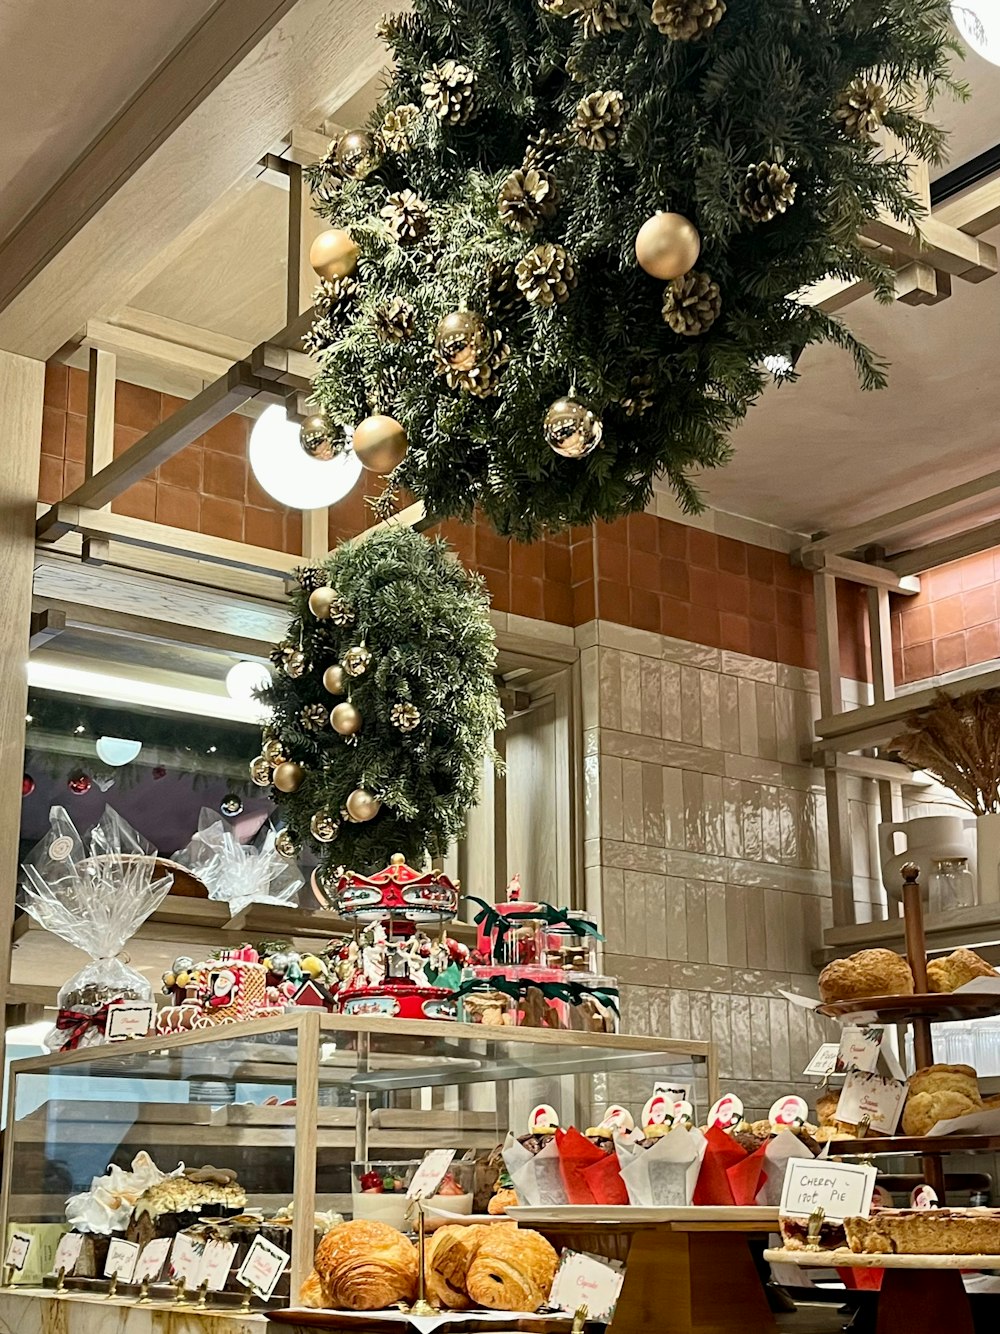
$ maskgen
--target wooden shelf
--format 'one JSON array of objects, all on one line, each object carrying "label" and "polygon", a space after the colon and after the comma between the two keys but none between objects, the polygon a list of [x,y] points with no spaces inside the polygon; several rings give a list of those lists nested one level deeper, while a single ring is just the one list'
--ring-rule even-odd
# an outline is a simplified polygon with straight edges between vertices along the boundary
[{"label": "wooden shelf", "polygon": [[[925,916],[925,929],[928,949],[933,953],[950,951],[961,946],[971,948],[995,965],[1000,965],[1000,903],[988,903],[944,913]],[[823,934],[823,947],[813,952],[813,961],[819,969],[831,961],[864,948],[888,948],[901,952],[905,946],[904,921],[900,915],[885,919],[828,928]]]},{"label": "wooden shelf", "polygon": [[956,1134],[944,1136],[868,1136],[862,1139],[854,1138],[837,1139],[829,1141],[829,1156],[853,1157],[886,1156],[892,1154],[915,1154],[923,1156],[940,1156],[953,1153],[981,1153],[1000,1152],[1000,1135],[965,1135]]},{"label": "wooden shelf", "polygon": [[871,1021],[886,1024],[909,1024],[919,1020],[934,1023],[958,1022],[1000,1015],[1000,992],[960,992],[868,997],[828,1003],[820,1006],[817,1013],[828,1017],[856,1021],[857,1016],[871,1016]]}]

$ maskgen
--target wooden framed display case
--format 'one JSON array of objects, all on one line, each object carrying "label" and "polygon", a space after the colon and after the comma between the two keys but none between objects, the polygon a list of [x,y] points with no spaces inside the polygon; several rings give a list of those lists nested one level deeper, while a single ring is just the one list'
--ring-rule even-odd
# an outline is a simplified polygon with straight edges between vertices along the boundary
[{"label": "wooden framed display case", "polygon": [[144,1149],[163,1172],[185,1165],[236,1169],[249,1206],[270,1216],[293,1200],[290,1283],[284,1290],[294,1299],[313,1262],[315,1212],[330,1210],[351,1214],[351,1161],[409,1161],[438,1146],[485,1155],[513,1128],[521,1134],[530,1108],[543,1101],[558,1108],[564,1124],[593,1125],[611,1101],[642,1106],[658,1080],[687,1083],[702,1112],[718,1094],[711,1043],[646,1037],[341,1016],[300,1009],[272,1018],[96,1047],[16,1062],[11,1066],[2,1197],[4,1237],[20,1230],[36,1238],[37,1253],[20,1274],[7,1272],[17,1286],[37,1286],[52,1265],[43,1248],[55,1245],[69,1195],[84,1190],[113,1163],[124,1168]]}]

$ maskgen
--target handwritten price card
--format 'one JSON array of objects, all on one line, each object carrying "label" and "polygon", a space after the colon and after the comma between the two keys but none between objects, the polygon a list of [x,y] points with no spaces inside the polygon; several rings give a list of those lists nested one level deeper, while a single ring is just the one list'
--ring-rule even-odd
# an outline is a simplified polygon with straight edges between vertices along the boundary
[{"label": "handwritten price card", "polygon": [[817,1209],[823,1209],[826,1219],[839,1222],[848,1216],[867,1216],[870,1211],[877,1170],[874,1166],[841,1163],[829,1165],[818,1159],[789,1159],[786,1167],[780,1209],[783,1215],[808,1219]]}]

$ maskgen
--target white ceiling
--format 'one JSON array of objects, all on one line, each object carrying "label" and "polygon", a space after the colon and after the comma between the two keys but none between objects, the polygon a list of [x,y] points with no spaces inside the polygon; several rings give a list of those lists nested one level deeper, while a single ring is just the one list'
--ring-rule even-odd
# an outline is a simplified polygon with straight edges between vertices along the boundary
[{"label": "white ceiling", "polygon": [[0,0],[0,181],[0,240],[6,237],[120,111],[212,7],[216,0],[41,0]]}]

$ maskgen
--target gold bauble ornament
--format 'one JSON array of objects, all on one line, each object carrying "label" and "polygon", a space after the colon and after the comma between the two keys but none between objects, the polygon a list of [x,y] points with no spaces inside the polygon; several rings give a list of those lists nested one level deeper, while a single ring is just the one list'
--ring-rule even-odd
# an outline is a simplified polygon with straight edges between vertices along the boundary
[{"label": "gold bauble ornament", "polygon": [[293,679],[301,678],[305,674],[307,663],[305,653],[299,648],[286,650],[283,663],[283,668],[287,676]]},{"label": "gold bauble ornament", "polygon": [[332,695],[340,695],[345,693],[347,682],[346,674],[343,667],[339,664],[331,664],[324,672],[322,680],[324,688]]},{"label": "gold bauble ornament", "polygon": [[297,840],[289,830],[283,829],[276,834],[274,846],[275,851],[285,858],[292,859],[297,855],[298,849]]},{"label": "gold bauble ornament", "polygon": [[362,421],[354,430],[352,446],[357,456],[365,469],[381,475],[389,474],[401,463],[407,452],[408,442],[404,428],[392,417],[376,413]]},{"label": "gold bauble ornament", "polygon": [[310,265],[320,277],[330,280],[336,277],[343,278],[352,276],[356,271],[359,252],[358,248],[348,232],[342,229],[328,229],[315,238],[310,247],[309,256]]},{"label": "gold bauble ornament", "polygon": [[344,667],[349,676],[354,677],[362,675],[366,672],[371,662],[372,656],[366,645],[362,644],[348,649],[344,656]]},{"label": "gold bauble ornament", "polygon": [[261,755],[255,758],[250,762],[249,769],[250,778],[255,785],[262,787],[270,787],[272,780],[272,772],[271,765],[265,756]]},{"label": "gold bauble ornament", "polygon": [[668,282],[682,276],[691,270],[698,259],[701,249],[701,238],[695,226],[684,215],[662,211],[656,213],[643,224],[636,237],[635,250],[638,263],[649,275]]},{"label": "gold bauble ornament", "polygon": [[582,404],[569,396],[556,400],[548,410],[543,421],[543,433],[546,441],[555,453],[565,458],[580,459],[590,454],[601,443],[603,428],[600,419]]},{"label": "gold bauble ornament", "polygon": [[313,838],[322,843],[332,842],[337,836],[339,832],[339,824],[326,810],[316,812],[312,817],[310,823],[310,831]]},{"label": "gold bauble ornament", "polygon": [[274,786],[281,792],[290,794],[296,792],[301,785],[305,777],[305,771],[302,765],[295,762],[286,760],[275,768],[272,781]]},{"label": "gold bauble ornament", "polygon": [[334,457],[335,449],[333,424],[322,414],[312,414],[304,419],[300,427],[300,447],[309,457],[322,461],[329,461]]},{"label": "gold bauble ornament", "polygon": [[356,822],[367,822],[375,818],[381,808],[381,801],[366,791],[359,788],[351,792],[346,800],[346,808],[352,820]]},{"label": "gold bauble ornament", "polygon": [[330,714],[331,725],[335,731],[344,736],[350,736],[355,734],[360,730],[362,723],[362,718],[358,709],[350,701],[345,701],[334,707]]},{"label": "gold bauble ornament", "polygon": [[460,371],[470,371],[479,365],[492,347],[489,330],[483,318],[476,312],[463,310],[450,313],[440,320],[435,330],[434,341],[435,348],[446,363],[453,369]]},{"label": "gold bauble ornament", "polygon": [[272,766],[276,765],[284,761],[286,757],[284,753],[282,743],[276,738],[269,738],[264,743],[262,749],[262,757]]},{"label": "gold bauble ornament", "polygon": [[318,619],[324,620],[329,618],[334,603],[337,599],[337,595],[331,587],[324,586],[314,589],[310,594],[308,600],[309,611]]},{"label": "gold bauble ornament", "polygon": [[364,131],[356,130],[346,134],[341,138],[336,151],[336,164],[342,175],[357,180],[363,180],[378,167],[378,157],[372,137]]}]

